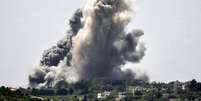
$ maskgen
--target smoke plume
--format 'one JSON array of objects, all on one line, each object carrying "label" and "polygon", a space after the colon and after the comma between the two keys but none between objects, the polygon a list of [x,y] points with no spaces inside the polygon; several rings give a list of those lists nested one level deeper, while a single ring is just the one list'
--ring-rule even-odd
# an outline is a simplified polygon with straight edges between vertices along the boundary
[{"label": "smoke plume", "polygon": [[114,80],[137,79],[148,80],[148,78],[145,74],[142,78],[136,78],[136,73],[128,69],[123,71],[122,68],[128,61],[130,62],[137,63],[144,57],[146,48],[143,43],[138,40],[144,33],[140,30],[133,30],[130,32],[126,32],[125,28],[131,20],[132,9],[131,8],[131,0],[88,0],[84,8],[78,9],[70,20],[70,24],[71,29],[67,32],[66,36],[50,49],[44,51],[39,67],[29,76],[29,82],[31,87],[53,87],[60,82],[76,83],[80,80],[101,79]]}]

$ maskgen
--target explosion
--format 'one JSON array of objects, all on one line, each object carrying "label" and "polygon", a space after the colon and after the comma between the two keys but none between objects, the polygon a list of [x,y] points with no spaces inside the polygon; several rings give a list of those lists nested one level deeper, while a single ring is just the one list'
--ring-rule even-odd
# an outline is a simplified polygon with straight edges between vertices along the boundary
[{"label": "explosion", "polygon": [[[53,87],[60,82],[75,83],[81,80],[99,79],[114,80],[121,80],[136,79],[136,73],[129,69],[123,71],[122,69],[126,62],[130,62],[137,63],[144,57],[146,48],[143,43],[139,39],[144,33],[140,30],[133,30],[130,32],[126,32],[126,27],[131,20],[132,9],[130,0],[88,0],[84,8],[78,9],[70,20],[70,25],[71,29],[67,33],[67,35],[54,46],[47,50],[45,50],[40,64],[29,77],[29,82],[31,87]],[[143,77],[137,79],[148,80],[148,78],[145,74]]]}]

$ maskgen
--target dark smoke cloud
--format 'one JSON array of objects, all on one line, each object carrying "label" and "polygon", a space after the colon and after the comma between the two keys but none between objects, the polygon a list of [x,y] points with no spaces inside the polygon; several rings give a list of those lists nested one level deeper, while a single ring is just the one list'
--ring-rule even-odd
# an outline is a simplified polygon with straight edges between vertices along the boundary
[{"label": "dark smoke cloud", "polygon": [[59,41],[56,46],[53,46],[53,47],[49,49],[44,51],[41,62],[41,65],[50,66],[56,66],[58,65],[60,61],[64,59],[64,57],[66,57],[68,52],[70,51],[71,46],[69,42],[70,42],[69,38],[65,37],[64,39]]},{"label": "dark smoke cloud", "polygon": [[81,20],[83,16],[82,14],[82,10],[81,9],[77,9],[74,14],[72,18],[69,20],[69,24],[71,28],[71,30],[73,34],[73,36],[75,36],[82,26],[82,21]]},{"label": "dark smoke cloud", "polygon": [[60,82],[75,83],[80,80],[86,80],[94,78],[98,79],[101,78],[112,80],[127,80],[138,79],[148,81],[149,79],[147,75],[136,76],[138,75],[130,69],[123,70],[124,65],[128,62],[138,63],[144,57],[146,48],[145,48],[144,44],[140,41],[140,37],[144,34],[142,30],[133,30],[128,33],[124,30],[130,20],[131,7],[130,6],[130,0],[89,0],[84,8],[76,10],[73,16],[69,21],[70,29],[65,37],[59,41],[56,45],[49,49],[44,51],[39,67],[29,76],[29,82],[31,87],[54,87],[59,84],[64,84]]},{"label": "dark smoke cloud", "polygon": [[46,72],[39,69],[36,69],[33,74],[29,76],[29,80],[30,84],[31,87],[35,87],[39,85],[38,84],[46,82],[45,81],[45,79],[44,78],[46,74]]},{"label": "dark smoke cloud", "polygon": [[63,60],[67,55],[71,55],[70,54],[69,52],[72,46],[72,40],[71,40],[73,36],[75,36],[79,30],[82,26],[81,21],[82,16],[82,12],[81,9],[77,9],[79,10],[76,10],[73,16],[69,21],[69,24],[71,28],[72,29],[68,31],[66,36],[62,39],[59,41],[58,42],[56,45],[49,49],[44,51],[43,55],[42,56],[42,60],[40,61],[41,65],[46,66],[57,66],[61,60]]},{"label": "dark smoke cloud", "polygon": [[[126,60],[132,62],[138,62],[144,57],[146,48],[144,47],[143,43],[139,43],[139,39],[144,33],[140,30],[133,30],[133,31],[127,34],[125,40],[126,41],[125,48],[123,53]],[[137,50],[137,46],[138,46],[140,50]]]}]

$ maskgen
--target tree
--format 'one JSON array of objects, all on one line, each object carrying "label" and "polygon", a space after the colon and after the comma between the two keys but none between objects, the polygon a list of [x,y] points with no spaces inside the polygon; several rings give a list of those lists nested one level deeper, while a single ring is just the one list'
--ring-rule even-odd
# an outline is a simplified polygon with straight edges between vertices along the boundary
[{"label": "tree", "polygon": [[200,93],[201,91],[201,82],[197,83],[197,89]]},{"label": "tree", "polygon": [[194,78],[191,82],[190,80],[190,84],[189,87],[191,91],[196,91],[197,82]]}]

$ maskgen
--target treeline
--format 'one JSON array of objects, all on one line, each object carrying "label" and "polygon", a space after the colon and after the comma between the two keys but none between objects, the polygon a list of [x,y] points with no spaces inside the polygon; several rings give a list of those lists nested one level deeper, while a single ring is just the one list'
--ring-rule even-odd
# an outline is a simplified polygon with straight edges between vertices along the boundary
[{"label": "treeline", "polygon": [[[75,97],[81,96],[94,101],[94,100],[98,100],[97,98],[97,94],[102,92],[107,91],[111,92],[111,95],[107,98],[104,100],[111,100],[113,101],[117,97],[119,92],[125,92],[126,96],[123,101],[128,101],[132,100],[139,101],[168,101],[172,99],[176,101],[201,101],[201,82],[197,82],[194,78],[193,80],[185,82],[174,81],[172,82],[167,83],[159,82],[154,82],[150,83],[139,80],[121,80],[123,81],[118,80],[114,81],[106,80],[94,80],[82,81],[78,82],[75,84],[69,84],[65,82],[61,82],[56,85],[55,88],[48,88],[34,89],[34,87],[31,91],[32,96],[33,95],[40,96],[38,95],[49,96],[61,95],[66,96],[64,95],[73,96],[77,96]],[[135,89],[135,92],[131,91]]]},{"label": "treeline", "polygon": [[192,81],[188,82],[187,83],[186,88],[187,86],[188,90],[192,91],[199,92],[201,91],[201,82],[197,82],[194,78]]},{"label": "treeline", "polygon": [[31,92],[29,90],[22,88],[17,88],[19,89],[6,87],[5,86],[1,86],[0,89],[0,101],[51,101],[50,99],[46,98],[38,97],[30,95]]},{"label": "treeline", "polygon": [[17,101],[19,99],[25,99],[28,95],[21,92],[19,89],[14,91],[11,91],[11,89],[7,87],[2,86],[1,88],[0,86],[0,101],[6,101],[4,100],[13,101]]},{"label": "treeline", "polygon": [[145,92],[144,91],[145,95],[148,95],[147,98],[148,99],[150,99],[147,101],[170,101],[168,100],[173,99],[175,101],[201,101],[201,82],[197,82],[194,78],[193,80],[185,82],[181,82],[177,81],[166,83],[158,83],[154,82],[150,84],[151,89],[149,93],[150,94],[148,94]]},{"label": "treeline", "polygon": [[[48,101],[56,96],[65,96],[64,100],[68,98],[72,99],[76,99],[81,98],[86,100],[83,101],[100,101],[96,98],[98,93],[103,93],[106,91],[110,92],[110,94],[107,98],[103,99],[100,100],[102,101],[114,101],[114,99],[118,98],[118,94],[123,92],[125,97],[121,100],[124,101],[133,101],[131,100],[140,101],[167,101],[171,100],[178,101],[201,101],[201,82],[198,82],[194,79],[190,81],[184,82],[175,81],[167,83],[159,82],[153,82],[151,83],[145,82],[141,80],[115,80],[115,81],[99,79],[99,80],[94,79],[92,80],[82,81],[78,82],[75,84],[69,84],[65,82],[60,82],[56,84],[54,88],[48,87],[43,87],[39,89],[33,88],[29,88],[25,89],[21,88],[16,89],[5,87],[4,86],[0,87],[0,101],[13,101]],[[47,98],[43,98],[39,97],[36,96],[42,96]]]}]

